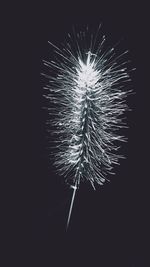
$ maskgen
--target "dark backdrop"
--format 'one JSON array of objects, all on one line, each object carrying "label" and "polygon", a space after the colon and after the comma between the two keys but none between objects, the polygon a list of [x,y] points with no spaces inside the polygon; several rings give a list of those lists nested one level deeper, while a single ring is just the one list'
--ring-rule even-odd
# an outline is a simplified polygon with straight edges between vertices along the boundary
[{"label": "dark backdrop", "polygon": [[[29,36],[28,44],[32,54],[30,64],[31,70],[32,116],[32,179],[33,183],[32,190],[32,235],[34,255],[34,259],[39,260],[44,267],[47,256],[53,266],[60,266],[66,263],[70,266],[116,266],[148,266],[145,259],[147,228],[147,193],[148,167],[147,146],[148,134],[147,130],[148,120],[148,61],[147,57],[148,45],[148,15],[147,8],[144,4],[130,1],[120,1],[120,3],[114,3],[110,1],[71,1],[67,4],[66,2],[50,1],[48,5],[38,4],[29,8],[27,16]],[[40,74],[43,70],[42,59],[50,59],[51,53],[47,40],[57,44],[63,41],[67,33],[71,31],[73,25],[83,29],[87,24],[95,30],[101,21],[103,25],[103,30],[111,45],[123,38],[122,46],[130,51],[129,56],[136,70],[132,75],[132,83],[136,94],[129,97],[128,101],[132,111],[127,116],[129,128],[127,132],[128,142],[123,148],[127,159],[121,161],[121,165],[116,170],[116,175],[112,177],[111,182],[106,184],[95,191],[87,183],[83,183],[77,193],[68,232],[65,231],[67,217],[72,191],[63,183],[63,177],[57,177],[48,157],[45,123],[48,114],[42,108],[45,103],[42,86],[44,81]]]}]

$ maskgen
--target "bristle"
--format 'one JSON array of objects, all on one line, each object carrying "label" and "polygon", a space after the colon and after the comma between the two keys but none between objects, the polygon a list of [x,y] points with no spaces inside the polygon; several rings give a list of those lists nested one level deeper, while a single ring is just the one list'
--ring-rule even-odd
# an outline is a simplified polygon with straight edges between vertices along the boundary
[{"label": "bristle", "polygon": [[[125,53],[119,56],[115,56],[114,48],[104,51],[104,37],[100,43],[94,40],[94,46],[90,41],[89,50],[85,50],[80,43],[76,43],[76,53],[71,43],[67,43],[65,49],[61,49],[52,44],[58,57],[57,61],[45,62],[48,67],[55,71],[54,77],[51,77],[47,88],[49,92],[46,96],[50,102],[51,108],[49,112],[51,119],[51,125],[55,127],[53,133],[57,142],[56,151],[53,151],[54,155],[54,163],[59,173],[65,177],[69,183],[73,185],[77,183],[79,188],[80,181],[86,179],[91,182],[93,189],[96,182],[101,185],[105,182],[107,174],[111,174],[114,165],[119,163],[121,156],[117,154],[119,147],[116,142],[125,141],[125,137],[119,134],[119,129],[125,127],[123,117],[124,111],[128,108],[125,101],[128,92],[126,85],[129,79],[129,74],[126,66],[126,62],[119,62]],[[83,40],[83,35],[81,41]]]}]

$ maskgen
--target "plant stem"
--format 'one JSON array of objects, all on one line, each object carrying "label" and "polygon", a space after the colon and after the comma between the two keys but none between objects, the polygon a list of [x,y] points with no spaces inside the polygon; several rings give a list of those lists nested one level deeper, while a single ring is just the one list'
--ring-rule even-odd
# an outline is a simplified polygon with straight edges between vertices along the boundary
[{"label": "plant stem", "polygon": [[77,188],[77,180],[74,186],[72,186],[73,190],[73,193],[70,206],[68,218],[67,222],[67,226],[66,229],[68,229],[69,224],[72,211],[74,200],[75,199],[75,195]]}]

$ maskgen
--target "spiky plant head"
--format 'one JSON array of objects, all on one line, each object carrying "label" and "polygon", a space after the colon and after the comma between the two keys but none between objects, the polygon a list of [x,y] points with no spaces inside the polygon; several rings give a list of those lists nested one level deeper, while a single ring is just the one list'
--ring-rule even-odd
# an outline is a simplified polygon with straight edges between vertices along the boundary
[{"label": "spiky plant head", "polygon": [[129,91],[126,84],[130,81],[129,72],[126,66],[127,62],[123,60],[123,56],[127,51],[117,56],[114,48],[108,49],[104,49],[105,37],[103,36],[100,42],[96,35],[94,40],[92,35],[89,45],[86,43],[86,48],[81,44],[86,42],[85,33],[77,34],[78,40],[76,38],[72,39],[71,35],[63,48],[59,48],[50,43],[55,49],[55,52],[58,56],[55,61],[44,61],[44,64],[55,71],[55,75],[50,77],[49,84],[44,88],[49,90],[45,96],[50,102],[49,112],[51,120],[51,124],[54,128],[52,132],[56,150],[53,150],[54,164],[61,175],[72,185],[76,184],[79,186],[81,180],[89,180],[94,188],[95,183],[102,185],[106,179],[108,174],[114,174],[112,171],[115,164],[119,164],[119,159],[124,157],[118,154],[119,144],[120,141],[125,141],[125,137],[119,134],[119,129],[125,127],[123,115],[127,109],[126,98]]}]

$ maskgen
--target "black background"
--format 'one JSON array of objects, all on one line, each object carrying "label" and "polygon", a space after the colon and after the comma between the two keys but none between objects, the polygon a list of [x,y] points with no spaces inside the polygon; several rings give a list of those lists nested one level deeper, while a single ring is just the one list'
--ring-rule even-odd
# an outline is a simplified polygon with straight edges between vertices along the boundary
[{"label": "black background", "polygon": [[[136,2],[123,1],[119,3],[108,1],[86,1],[54,2],[49,1],[49,5],[37,4],[29,8],[26,18],[28,29],[28,43],[31,54],[30,62],[31,78],[30,94],[32,95],[32,109],[31,117],[32,123],[31,132],[32,138],[31,153],[32,201],[32,245],[34,260],[39,262],[43,267],[48,258],[49,266],[72,266],[141,266],[149,266],[145,257],[147,245],[148,191],[147,185],[148,177],[148,159],[147,155],[148,143],[148,93],[148,39],[149,32],[148,25],[148,10],[144,2],[140,4]],[[87,24],[95,30],[102,21],[102,28],[111,45],[123,38],[123,47],[129,49],[129,56],[136,70],[132,75],[132,83],[136,94],[130,97],[128,101],[132,111],[127,115],[129,128],[127,132],[128,142],[123,148],[127,159],[121,161],[121,165],[116,170],[116,175],[111,178],[111,183],[107,183],[102,187],[98,187],[95,192],[88,183],[83,183],[77,192],[69,228],[66,233],[66,223],[72,191],[63,183],[63,178],[57,176],[48,158],[45,122],[48,116],[42,108],[45,103],[42,86],[44,81],[40,74],[43,70],[42,59],[50,59],[51,53],[47,40],[57,45],[64,40],[67,33],[71,32],[73,24],[82,30]]]}]

